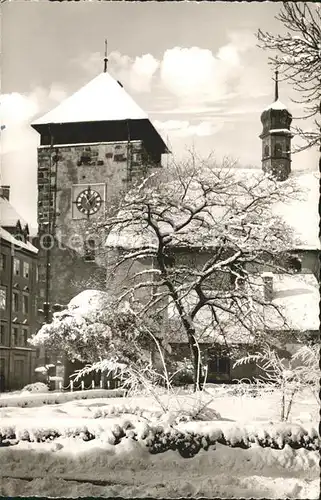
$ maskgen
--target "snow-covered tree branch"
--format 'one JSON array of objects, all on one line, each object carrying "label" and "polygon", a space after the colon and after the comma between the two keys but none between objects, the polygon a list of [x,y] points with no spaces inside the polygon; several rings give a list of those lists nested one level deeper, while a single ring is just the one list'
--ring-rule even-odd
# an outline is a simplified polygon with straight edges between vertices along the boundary
[{"label": "snow-covered tree branch", "polygon": [[199,379],[200,359],[198,341],[206,335],[213,340],[220,335],[225,341],[232,327],[236,343],[239,331],[254,336],[266,329],[267,316],[278,320],[278,326],[283,327],[285,320],[276,306],[267,302],[264,297],[261,270],[284,270],[279,254],[286,253],[293,243],[293,234],[273,209],[276,204],[298,195],[291,181],[280,183],[260,173],[248,178],[230,167],[228,159],[219,165],[211,157],[206,161],[194,156],[183,164],[173,164],[161,170],[134,188],[96,224],[95,229],[107,231],[108,275],[108,285],[112,291],[117,290],[119,301],[131,299],[138,304],[142,315],[147,313],[161,320],[161,327],[170,343],[170,336],[174,334],[171,326],[177,319],[189,345],[194,365],[194,380]]}]

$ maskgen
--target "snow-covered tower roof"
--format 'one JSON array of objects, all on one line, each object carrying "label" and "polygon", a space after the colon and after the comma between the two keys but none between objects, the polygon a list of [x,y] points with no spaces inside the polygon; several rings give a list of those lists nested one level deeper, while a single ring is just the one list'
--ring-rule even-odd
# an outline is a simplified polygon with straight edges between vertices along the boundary
[{"label": "snow-covered tower roof", "polygon": [[274,102],[267,106],[263,111],[261,115],[261,121],[263,125],[263,130],[262,135],[272,129],[289,129],[292,121],[292,115],[285,105],[279,100],[278,75],[278,69],[275,72],[275,97]]},{"label": "snow-covered tower roof", "polygon": [[150,121],[147,114],[141,109],[123,87],[121,83],[117,81],[107,71],[100,74],[72,95],[59,104],[56,108],[35,120],[31,126],[41,134],[41,145],[53,143],[58,144],[117,141],[125,140],[143,140],[149,150],[155,150],[160,153],[168,152],[167,146]]},{"label": "snow-covered tower roof", "polygon": [[32,126],[36,129],[39,125],[84,122],[107,121],[134,119],[148,119],[147,114],[138,106],[121,85],[118,81],[114,80],[110,74],[106,72],[100,74],[53,109],[33,122]]}]

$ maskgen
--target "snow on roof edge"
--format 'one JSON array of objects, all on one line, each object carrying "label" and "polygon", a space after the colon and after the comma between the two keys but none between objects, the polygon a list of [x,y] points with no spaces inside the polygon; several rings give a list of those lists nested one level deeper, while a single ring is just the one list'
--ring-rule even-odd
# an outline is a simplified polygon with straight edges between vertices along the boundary
[{"label": "snow on roof edge", "polygon": [[15,245],[16,246],[29,251],[33,253],[38,254],[38,249],[33,245],[30,242],[26,243],[19,240],[15,238],[7,231],[2,227],[0,227],[0,237],[6,241]]}]

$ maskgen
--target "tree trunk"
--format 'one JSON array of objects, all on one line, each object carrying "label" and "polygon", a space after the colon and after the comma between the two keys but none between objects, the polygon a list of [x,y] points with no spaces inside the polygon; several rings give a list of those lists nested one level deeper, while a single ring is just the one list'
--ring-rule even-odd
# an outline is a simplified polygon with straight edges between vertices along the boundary
[{"label": "tree trunk", "polygon": [[193,391],[195,392],[199,390],[202,390],[201,379],[202,372],[201,365],[201,361],[200,350],[194,335],[190,336],[192,337],[189,336],[189,344],[190,346],[193,363],[194,370],[193,371]]}]

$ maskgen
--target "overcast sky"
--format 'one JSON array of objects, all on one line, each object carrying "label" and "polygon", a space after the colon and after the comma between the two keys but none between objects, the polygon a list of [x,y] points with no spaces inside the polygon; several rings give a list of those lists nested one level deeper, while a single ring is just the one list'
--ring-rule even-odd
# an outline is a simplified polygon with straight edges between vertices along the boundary
[{"label": "overcast sky", "polygon": [[[191,146],[203,157],[214,151],[218,157],[227,155],[239,160],[241,165],[261,167],[260,116],[263,109],[274,100],[274,86],[267,53],[257,47],[255,34],[259,28],[276,33],[282,31],[282,27],[275,17],[282,5],[277,2],[204,3],[166,2],[135,3],[117,2],[58,2],[51,3],[7,2],[2,5],[2,80],[1,121],[7,127],[2,131],[1,158],[1,184],[11,184],[11,200],[22,216],[35,226],[37,190],[36,181],[38,134],[30,128],[30,122],[48,111],[88,82],[103,70],[104,38],[108,38],[109,72],[122,82],[126,90],[148,114],[175,155],[181,158]],[[293,156],[292,169],[315,169],[317,152],[310,150]],[[290,99],[295,96],[285,82],[280,84],[280,99],[296,117],[303,113]]]}]

